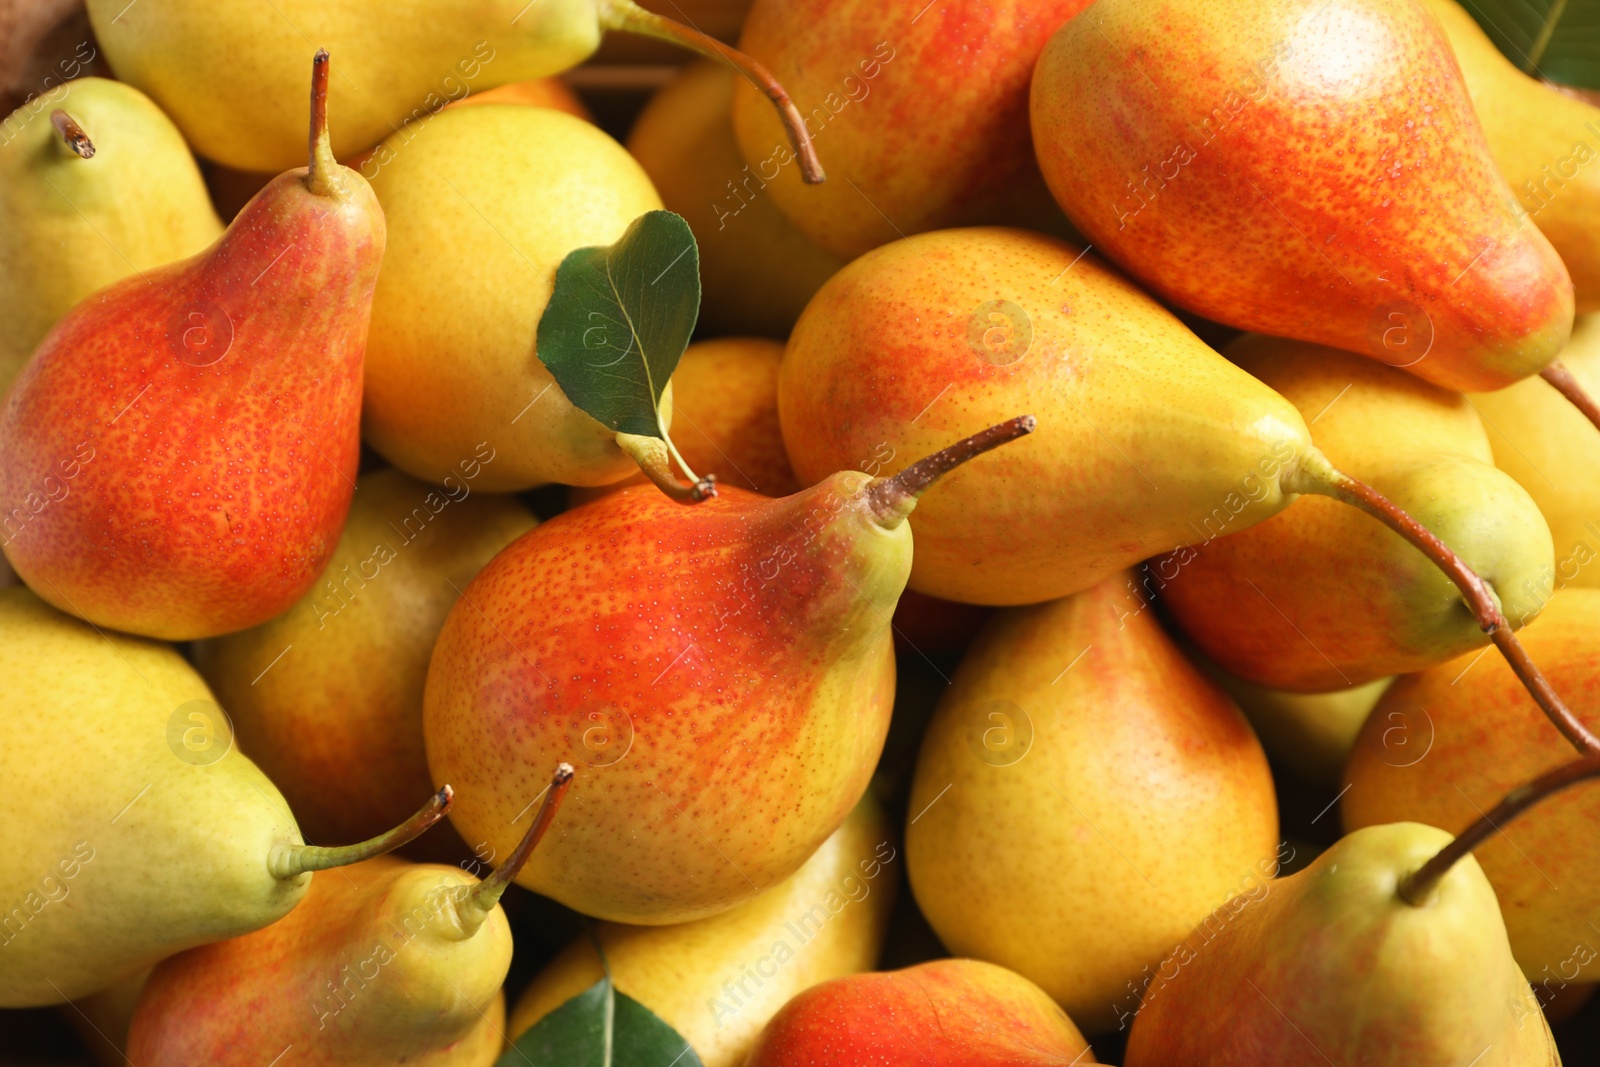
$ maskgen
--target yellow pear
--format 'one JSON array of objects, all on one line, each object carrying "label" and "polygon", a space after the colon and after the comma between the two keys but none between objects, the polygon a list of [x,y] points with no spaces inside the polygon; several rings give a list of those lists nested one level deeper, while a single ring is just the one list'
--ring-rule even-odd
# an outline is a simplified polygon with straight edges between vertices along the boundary
[{"label": "yellow pear", "polygon": [[1336,785],[1365,721],[1394,678],[1387,677],[1328,692],[1301,693],[1274,689],[1248,682],[1206,663],[1213,678],[1239,705],[1269,753],[1298,774],[1320,785]]},{"label": "yellow pear", "polygon": [[535,518],[512,498],[476,493],[474,473],[489,469],[491,461],[447,477],[442,487],[429,486],[390,468],[360,477],[346,525],[321,581],[297,605],[265,624],[196,645],[196,664],[231,717],[241,749],[269,775],[287,799],[301,827],[315,840],[353,840],[373,835],[404,818],[432,788],[422,736],[422,693],[433,642],[460,590],[502,548],[535,525]]},{"label": "yellow pear", "polygon": [[[116,81],[90,77],[71,81],[27,102],[5,119],[0,140],[0,359],[1,394],[51,326],[84,297],[122,278],[202,252],[223,233],[195,161],[178,131],[156,105],[136,89]],[[76,152],[52,118],[59,111],[85,136]]]},{"label": "yellow pear", "polygon": [[1126,1026],[1153,967],[1196,923],[1229,898],[1259,895],[1278,868],[1278,818],[1273,783],[1263,751],[1237,706],[1179,652],[1125,572],[1081,593],[1053,603],[999,611],[962,662],[924,737],[908,810],[907,865],[917,902],[950,952],[1002,964],[1038,984],[1088,1033]]},{"label": "yellow pear", "polygon": [[224,716],[200,676],[168,645],[106,632],[50,608],[25,587],[0,590],[0,778],[9,784],[5,812],[10,825],[0,845],[0,1008],[62,1003],[112,986],[185,948],[249,933],[282,918],[306,894],[313,871],[370,857],[400,844],[441,816],[449,800],[446,790],[406,828],[354,847],[306,847],[282,796],[254,764],[235,750]]},{"label": "yellow pear", "polygon": [[[1154,564],[1148,573],[1179,625],[1220,667],[1262,686],[1319,693],[1432,666],[1490,641],[1450,579],[1415,547],[1370,517],[1333,499],[1306,494],[1282,512],[1251,528],[1192,545]],[[1513,628],[1533,619],[1550,595],[1552,554],[1549,530],[1528,492],[1495,466],[1483,425],[1465,397],[1364,357],[1305,342],[1249,335],[1224,350],[1229,358],[1296,405],[1325,455],[1337,468],[1365,481],[1432,531],[1492,588]]]},{"label": "yellow pear", "polygon": [[[600,922],[593,931],[606,955],[616,987],[660,1016],[688,1042],[706,1067],[739,1067],[767,1021],[794,995],[818,983],[874,968],[881,949],[900,873],[889,822],[869,792],[844,823],[795,874],[742,905],[714,917],[671,926],[646,927]],[[535,978],[512,1011],[508,1033],[512,1039],[603,977],[602,965],[589,936],[577,938]]]},{"label": "yellow pear", "polygon": [[[1487,431],[1496,466],[1513,477],[1531,496],[1548,522],[1554,544],[1554,584],[1557,589],[1565,586],[1600,587],[1600,480],[1593,476],[1600,468],[1600,431],[1553,387],[1540,378],[1530,378],[1500,391],[1469,396]],[[1562,362],[1591,396],[1600,395],[1600,314],[1579,317],[1570,344],[1562,354]]]},{"label": "yellow pear", "polygon": [[497,455],[480,473],[478,488],[494,492],[519,490],[552,481],[591,486],[620,480],[639,468],[615,443],[615,433],[572,405],[535,353],[535,334],[561,260],[576,248],[613,244],[636,217],[662,205],[646,174],[621,146],[590,123],[553,109],[513,104],[488,104],[446,110],[384,142],[370,161],[373,185],[388,221],[388,245],[374,300],[366,367],[363,427],[366,440],[395,465],[419,478],[440,483],[484,447]]},{"label": "yellow pear", "polygon": [[750,334],[784,339],[811,296],[845,261],[817,246],[788,220],[743,160],[734,137],[731,112],[736,73],[725,64],[697,61],[686,66],[651,98],[630,132],[627,145],[653,181],[666,207],[687,218],[699,246],[703,293],[700,327],[714,334]]},{"label": "yellow pear", "polygon": [[1531,219],[1559,253],[1573,281],[1578,312],[1600,311],[1600,108],[1573,98],[1523,73],[1494,44],[1468,12],[1453,0],[1424,0],[1446,31],[1496,164]]}]

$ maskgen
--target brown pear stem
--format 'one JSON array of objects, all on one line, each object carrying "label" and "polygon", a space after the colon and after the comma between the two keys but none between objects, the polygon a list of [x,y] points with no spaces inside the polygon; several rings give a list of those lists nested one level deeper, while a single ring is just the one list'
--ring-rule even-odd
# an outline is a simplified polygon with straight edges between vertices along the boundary
[{"label": "brown pear stem", "polygon": [[697,503],[717,495],[715,474],[699,478],[678,456],[679,463],[693,483],[689,485],[682,484],[672,472],[669,458],[670,440],[639,434],[617,433],[616,441],[620,449],[635,460],[642,472],[671,499],[686,504]]},{"label": "brown pear stem", "polygon": [[268,868],[273,877],[284,880],[293,879],[304,873],[345,866],[385,854],[415,839],[441,819],[450,808],[453,801],[453,789],[447,783],[427,803],[403,823],[384,833],[363,842],[344,846],[324,847],[301,844],[275,846],[268,858]]},{"label": "brown pear stem", "polygon": [[92,159],[96,153],[95,147],[86,133],[75,119],[62,109],[54,109],[50,116],[53,127],[72,151],[82,159]]},{"label": "brown pear stem", "polygon": [[562,761],[558,766],[545,793],[543,802],[532,824],[506,862],[478,884],[456,899],[457,916],[464,935],[469,937],[480,928],[540,842],[557,812],[576,774],[572,765]]},{"label": "brown pear stem", "polygon": [[786,90],[760,62],[740,51],[698,30],[644,9],[630,0],[602,0],[601,20],[604,27],[653,37],[671,42],[704,56],[728,62],[766,94],[775,105],[796,153],[802,178],[808,185],[825,181],[825,174],[815,151],[810,132]]},{"label": "brown pear stem", "polygon": [[313,59],[310,105],[311,114],[308,138],[309,160],[305,183],[309,191],[318,196],[337,196],[341,191],[336,177],[338,165],[333,155],[327,117],[327,105],[330,57],[326,49],[319,49]]},{"label": "brown pear stem", "polygon": [[1415,906],[1422,906],[1430,900],[1438,883],[1459,860],[1503,828],[1504,824],[1540,802],[1574,785],[1600,776],[1600,755],[1588,755],[1544,774],[1529,783],[1511,791],[1493,809],[1471,825],[1420,868],[1404,879],[1399,886],[1400,897]]},{"label": "brown pear stem", "polygon": [[1424,554],[1456,585],[1483,631],[1489,635],[1519,679],[1550,720],[1581,754],[1600,754],[1600,739],[1571,712],[1527,653],[1508,623],[1498,602],[1486,583],[1446,544],[1397,505],[1370,486],[1337,470],[1317,451],[1284,477],[1284,490],[1325,495],[1355,507],[1383,523]]},{"label": "brown pear stem", "polygon": [[873,480],[866,490],[867,504],[881,526],[892,529],[902,522],[917,498],[948,472],[978,456],[1033,432],[1037,425],[1033,415],[1023,415],[990,427],[911,464],[892,477]]},{"label": "brown pear stem", "polygon": [[1558,358],[1549,364],[1541,373],[1541,377],[1556,389],[1598,429],[1600,429],[1600,404],[1595,401]]}]

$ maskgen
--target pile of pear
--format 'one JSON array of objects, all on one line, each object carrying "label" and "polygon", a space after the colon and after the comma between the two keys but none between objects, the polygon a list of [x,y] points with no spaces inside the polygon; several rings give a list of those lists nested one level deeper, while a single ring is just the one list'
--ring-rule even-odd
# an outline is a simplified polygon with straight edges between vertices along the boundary
[{"label": "pile of pear", "polygon": [[[1339,496],[1350,477],[1371,486],[1456,553],[1582,725],[1600,731],[1600,431],[1540,374],[1555,366],[1600,396],[1600,168],[1573,147],[1600,140],[1600,110],[1517,70],[1453,0],[1271,0],[1249,7],[1156,0],[944,0],[919,12],[853,0],[737,2],[741,48],[788,90],[828,174],[813,183],[768,98],[730,65],[688,63],[657,89],[621,143],[553,76],[590,56],[605,29],[652,25],[630,2],[397,6],[378,29],[343,6],[284,0],[263,12],[176,0],[88,3],[113,78],[82,77],[31,98],[5,121],[0,165],[0,775],[8,785],[0,863],[0,1010],[60,1006],[107,1062],[482,1065],[604,976],[674,1029],[706,1067],[1059,1066],[1111,1055],[1128,1066],[1284,1064],[1541,1067],[1561,1061],[1549,1025],[1600,977],[1600,785],[1578,785],[1510,823],[1413,902],[1401,885],[1505,796],[1574,756],[1450,579],[1410,542]],[[695,505],[666,497],[537,357],[538,326],[568,253],[617,241],[637,216],[665,206],[689,220],[702,258],[701,325],[660,402],[678,452],[719,491]],[[1317,795],[1322,850],[1280,799]]]}]

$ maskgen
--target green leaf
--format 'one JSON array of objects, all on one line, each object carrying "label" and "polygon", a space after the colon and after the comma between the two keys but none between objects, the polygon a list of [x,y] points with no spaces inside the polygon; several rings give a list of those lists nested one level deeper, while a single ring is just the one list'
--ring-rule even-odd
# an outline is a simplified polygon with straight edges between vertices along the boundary
[{"label": "green leaf", "polygon": [[554,290],[537,329],[537,353],[571,402],[617,432],[668,439],[658,413],[661,395],[689,340],[699,313],[700,291],[698,248],[686,220],[671,212],[656,209],[637,218],[613,246],[576,249],[558,267]]},{"label": "green leaf", "polygon": [[685,1039],[641,1003],[614,989],[608,976],[556,1009],[520,1036],[498,1062],[495,1067],[703,1067],[701,1060]]},{"label": "green leaf", "polygon": [[1525,72],[1563,85],[1600,90],[1600,0],[1460,0],[1504,54]]}]

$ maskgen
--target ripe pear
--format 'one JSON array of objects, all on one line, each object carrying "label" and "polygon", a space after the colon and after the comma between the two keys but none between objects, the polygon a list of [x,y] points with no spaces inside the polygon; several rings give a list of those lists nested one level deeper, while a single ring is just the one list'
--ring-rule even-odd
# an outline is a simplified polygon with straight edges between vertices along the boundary
[{"label": "ripe pear", "polygon": [[[704,475],[714,475],[719,486],[731,485],[770,497],[788,496],[800,488],[785,451],[777,411],[777,380],[784,349],[780,342],[750,337],[730,337],[697,342],[687,347],[673,375],[674,442],[690,468]],[[625,481],[602,487],[575,487],[569,495],[573,503],[585,502],[622,486],[647,482],[642,471]]]},{"label": "ripe pear", "polygon": [[[645,927],[599,922],[592,932],[605,954],[615,986],[663,1019],[694,1049],[704,1067],[740,1067],[764,1025],[792,996],[818,983],[872,969],[881,952],[900,872],[889,822],[869,793],[841,826],[795,874],[742,905],[716,916],[673,926]],[[580,936],[539,973],[515,1006],[507,1032],[512,1041],[546,1015],[599,981],[605,973],[590,936]]]},{"label": "ripe pear", "polygon": [[313,63],[311,165],[280,175],[247,206],[212,247],[196,257],[129,277],[83,301],[51,331],[11,389],[0,417],[0,526],[6,555],[19,575],[45,599],[100,626],[177,641],[212,636],[259,624],[295,604],[320,575],[345,519],[357,469],[363,357],[373,290],[384,248],[383,214],[365,179],[332,160],[326,128],[327,53]]},{"label": "ripe pear", "polygon": [[[1347,829],[1402,818],[1460,831],[1504,793],[1571,759],[1571,750],[1499,656],[1465,657],[1398,680],[1376,707],[1347,766],[1342,812]],[[1530,980],[1591,982],[1600,979],[1600,939],[1591,924],[1600,923],[1600,854],[1587,829],[1600,817],[1600,786],[1586,783],[1544,803],[1475,851],[1499,899],[1515,957]],[[1540,618],[1521,634],[1525,648],[1578,717],[1593,728],[1600,725],[1600,672],[1595,669],[1595,646],[1600,634],[1600,590],[1573,587],[1557,594]]]},{"label": "ripe pear", "polygon": [[1417,906],[1400,897],[1396,886],[1451,841],[1451,834],[1415,822],[1370,827],[1350,833],[1295,875],[1274,880],[1260,899],[1234,901],[1208,916],[1168,957],[1149,986],[1129,1037],[1123,1067],[1170,1067],[1179,1063],[1222,1067],[1324,1063],[1340,1067],[1552,1067],[1561,1061],[1529,986],[1511,956],[1495,895],[1475,860],[1466,856],[1443,877],[1430,900]]},{"label": "ripe pear", "polygon": [[924,737],[908,807],[907,862],[913,891],[926,918],[952,953],[998,962],[1036,983],[1089,1032],[1111,1030],[1137,1007],[1135,984],[1197,922],[1228,897],[1261,893],[1277,868],[1278,818],[1273,782],[1263,750],[1236,705],[1192,664],[1164,633],[1128,572],[1077,595],[1043,605],[999,611],[963,660]]},{"label": "ripe pear", "polygon": [[1341,689],[1324,692],[1302,693],[1273,689],[1248,682],[1212,665],[1197,654],[1201,666],[1239,705],[1268,753],[1295,772],[1315,784],[1337,786],[1357,737],[1372,710],[1394,679],[1390,676]]},{"label": "ripe pear", "polygon": [[1579,312],[1600,312],[1600,167],[1590,166],[1600,154],[1600,108],[1569,96],[1523,72],[1500,51],[1469,13],[1453,0],[1423,0],[1446,33],[1497,166],[1532,221],[1560,254],[1574,282]]},{"label": "ripe pear", "polygon": [[535,334],[562,259],[577,248],[613,244],[637,216],[662,206],[646,175],[618,143],[587,122],[551,109],[506,104],[446,109],[415,129],[402,131],[377,149],[373,185],[389,221],[389,248],[375,298],[367,361],[364,433],[368,443],[398,467],[424,480],[440,482],[485,441],[497,456],[480,474],[479,489],[511,492],[552,481],[592,486],[620,480],[639,468],[615,443],[616,434],[571,403],[535,353]]},{"label": "ripe pear", "polygon": [[1020,976],[991,964],[969,959],[942,959],[894,972],[849,976],[818,985],[794,998],[764,1030],[747,1067],[925,1067],[1063,1067],[1097,1062],[1072,1020],[1038,988]]},{"label": "ripe pear", "polygon": [[[1433,666],[1490,641],[1448,577],[1400,536],[1358,511],[1332,499],[1306,495],[1280,514],[1248,530],[1191,545],[1153,564],[1147,576],[1180,626],[1212,660],[1233,674],[1266,687],[1319,693]],[[1291,401],[1314,427],[1319,448],[1338,468],[1367,482],[1418,519],[1456,552],[1494,589],[1512,626],[1521,626],[1538,613],[1550,595],[1553,558],[1549,530],[1529,493],[1496,466],[1482,423],[1466,398],[1360,356],[1302,342],[1248,335],[1226,348],[1228,357]]]},{"label": "ripe pear", "polygon": [[735,211],[745,196],[768,197],[818,246],[846,260],[905,235],[952,226],[991,223],[1060,228],[1039,174],[1027,128],[1028,87],[1036,59],[1052,32],[1090,5],[1087,0],[1005,0],[997,3],[947,0],[925,11],[861,0],[755,0],[739,44],[783,83],[825,153],[832,182],[817,188],[805,188],[780,126],[763,113],[762,97],[748,84],[735,84],[733,124],[747,169],[727,175],[740,187],[718,201]]},{"label": "ripe pear", "polygon": [[1363,353],[1449,389],[1489,391],[1538,372],[1557,356],[1571,331],[1573,284],[1555,249],[1526,219],[1497,169],[1442,29],[1417,0],[1303,0],[1175,5],[1166,0],[1101,0],[1091,18],[1069,21],[1042,52],[1032,85],[1031,121],[1041,166],[1059,203],[1087,240],[1162,298],[1219,323]]},{"label": "ripe pear", "polygon": [[[186,1067],[245,1061],[267,1063],[291,1049],[297,1062],[342,1067],[401,1063],[438,1067],[489,1067],[497,1061],[503,1042],[505,1003],[502,988],[512,954],[511,930],[497,899],[507,882],[483,883],[453,866],[411,863],[387,855],[348,867],[341,878],[317,879],[303,904],[279,923],[243,937],[190,950],[165,961],[155,969],[138,1004],[129,1034],[128,1061]],[[493,894],[478,892],[494,883]]]},{"label": "ripe pear", "polygon": [[723,64],[700,60],[686,65],[652,97],[630,130],[626,145],[653,181],[665,206],[688,220],[699,247],[703,297],[699,328],[714,334],[751,334],[784,339],[810,297],[845,261],[817,246],[790,222],[745,164],[734,139],[731,111],[737,73]]},{"label": "ripe pear", "polygon": [[360,477],[346,526],[321,581],[289,611],[252,629],[199,644],[195,650],[196,665],[230,715],[241,748],[279,787],[302,828],[316,840],[355,840],[374,834],[404,818],[431,789],[422,734],[422,691],[434,640],[459,592],[497,552],[537,523],[516,500],[474,492],[474,481],[461,471],[436,488],[387,468]]},{"label": "ripe pear", "polygon": [[335,153],[345,159],[470,93],[560,73],[593,55],[605,31],[622,30],[668,41],[702,54],[720,56],[766,84],[776,103],[784,91],[738,53],[704,35],[625,0],[447,0],[442,4],[400,0],[379,10],[307,0],[275,0],[267,6],[218,6],[194,0],[174,0],[132,5],[116,0],[90,0],[88,7],[95,34],[118,78],[142,89],[163,107],[202,156],[240,170],[278,171],[300,158],[298,116],[287,103],[296,93],[305,49],[323,45],[340,57],[341,109]]},{"label": "ripe pear", "polygon": [[1027,441],[969,464],[930,491],[919,508],[912,589],[946,599],[992,605],[1034,603],[1078,592],[1133,564],[1204,536],[1250,526],[1287,506],[1282,479],[1311,448],[1310,435],[1295,406],[1216,354],[1160,305],[1084,250],[1044,235],[1009,229],[977,228],[925,234],[879,248],[848,265],[814,296],[789,341],[779,381],[779,411],[788,455],[801,482],[816,482],[835,471],[869,464],[891,473],[936,446],[1018,409],[1036,412],[1041,429]]},{"label": "ripe pear", "polygon": [[[1531,495],[1549,524],[1554,544],[1555,586],[1600,587],[1600,483],[1586,473],[1600,469],[1600,434],[1592,423],[1550,384],[1540,379],[1529,379],[1498,391],[1469,397],[1488,433],[1496,465],[1511,476]],[[1570,343],[1561,356],[1562,363],[1591,395],[1600,395],[1600,314],[1579,317]]]},{"label": "ripe pear", "polygon": [[440,1067],[487,1067],[497,1061],[502,1046],[505,1007],[502,989],[512,953],[510,927],[498,900],[547,830],[572,782],[572,768],[562,763],[543,793],[543,804],[504,863],[481,882],[458,868],[378,857],[316,883],[303,906],[287,918],[254,934],[182,953],[156,967],[140,998],[129,1034],[129,1061],[187,1067],[279,1057],[299,1045],[298,1061],[340,1067],[404,1063]]},{"label": "ripe pear", "polygon": [[911,565],[911,531],[905,520],[928,483],[963,460],[1029,431],[1033,420],[1023,417],[958,443],[889,480],[845,470],[808,490],[775,500],[734,489],[685,509],[651,486],[629,487],[559,515],[505,548],[467,587],[436,641],[424,694],[424,728],[432,773],[462,784],[455,825],[465,839],[507,847],[510,820],[536,786],[530,776],[560,758],[579,768],[569,818],[518,878],[520,884],[598,918],[647,925],[684,922],[725,911],[789,877],[839,827],[865,791],[886,734],[896,678],[889,620]]},{"label": "ripe pear", "polygon": [[345,849],[307,849],[282,797],[256,766],[232,748],[225,717],[199,675],[167,645],[106,632],[52,609],[25,588],[0,590],[0,693],[8,714],[0,718],[0,775],[11,785],[7,813],[11,826],[0,849],[0,944],[7,965],[0,971],[0,1007],[22,1007],[70,1001],[123,981],[176,951],[258,929],[285,916],[307,892],[311,871],[365,857],[404,841],[397,838]]},{"label": "ripe pear", "polygon": [[[90,76],[57,87],[21,107],[5,120],[0,156],[0,306],[0,396],[53,324],[89,294],[125,277],[195,255],[212,243],[223,231],[194,160],[177,129],[149,99],[129,85]],[[53,121],[58,112],[87,138],[75,149]]]}]

